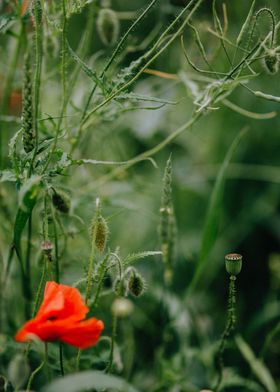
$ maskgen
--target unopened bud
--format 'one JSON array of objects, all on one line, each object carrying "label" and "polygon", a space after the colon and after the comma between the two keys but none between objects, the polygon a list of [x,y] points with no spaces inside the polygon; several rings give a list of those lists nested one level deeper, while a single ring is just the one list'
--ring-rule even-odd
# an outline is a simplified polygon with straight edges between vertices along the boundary
[{"label": "unopened bud", "polygon": [[62,191],[58,191],[54,189],[53,190],[54,192],[52,196],[52,202],[54,206],[58,211],[63,213],[68,214],[70,210],[70,200],[69,195]]},{"label": "unopened bud", "polygon": [[279,66],[279,57],[276,51],[276,49],[267,49],[265,55],[264,60],[264,64],[267,71],[271,74],[275,74],[278,72]]},{"label": "unopened bud", "polygon": [[117,41],[119,34],[120,27],[119,24],[119,20],[117,14],[112,10],[108,8],[105,8],[100,10],[98,15],[97,22],[97,30],[99,34],[101,40],[105,45],[109,46],[114,45]]},{"label": "unopened bud", "polygon": [[112,305],[112,312],[116,317],[120,318],[124,318],[128,317],[133,311],[133,307],[134,308],[133,304],[130,300],[123,298],[117,298],[119,299],[115,299]]},{"label": "unopened bud", "polygon": [[235,276],[239,274],[241,270],[242,266],[242,255],[236,253],[232,253],[225,256],[225,262],[226,270],[230,275]]},{"label": "unopened bud", "polygon": [[145,289],[145,283],[143,277],[137,272],[133,272],[130,277],[128,283],[128,287],[131,294],[137,297],[141,296],[144,293]]},{"label": "unopened bud", "polygon": [[101,252],[103,252],[106,246],[109,231],[108,226],[106,220],[101,216],[99,216],[96,223],[94,220],[91,226],[91,233],[94,238],[95,236],[95,244],[97,249]]}]

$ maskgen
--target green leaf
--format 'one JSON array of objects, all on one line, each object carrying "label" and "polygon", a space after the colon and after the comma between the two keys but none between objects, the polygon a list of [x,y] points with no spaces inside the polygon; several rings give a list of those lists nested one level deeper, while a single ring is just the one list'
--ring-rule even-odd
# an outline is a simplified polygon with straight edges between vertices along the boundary
[{"label": "green leaf", "polygon": [[79,64],[81,67],[81,68],[88,77],[99,86],[102,91],[104,90],[104,86],[102,82],[98,77],[96,73],[89,68],[87,64],[85,64],[82,60],[72,49],[68,42],[68,49],[69,53],[75,62]]},{"label": "green leaf", "polygon": [[133,386],[129,385],[126,381],[119,377],[105,374],[99,371],[86,371],[67,376],[63,378],[58,378],[42,389],[42,392],[78,392],[95,389],[100,390],[106,388],[112,388],[115,392],[115,390],[128,392],[138,392]]},{"label": "green leaf", "polygon": [[19,206],[16,217],[14,228],[14,237],[13,241],[17,254],[20,255],[20,244],[21,238],[24,228],[33,209],[36,203],[37,198],[40,187],[41,181],[41,177],[35,176],[29,179],[22,187],[19,194]]},{"label": "green leaf", "polygon": [[247,128],[241,130],[233,141],[227,153],[219,171],[217,176],[213,190],[211,194],[206,219],[204,226],[201,245],[200,252],[195,272],[188,289],[188,295],[194,289],[198,282],[210,252],[212,249],[216,240],[218,229],[220,213],[222,202],[224,190],[224,186],[226,174],[227,169],[235,151],[241,139],[247,131],[249,129]]},{"label": "green leaf", "polygon": [[235,339],[237,345],[240,351],[244,358],[249,364],[252,371],[258,379],[264,386],[268,392],[277,392],[277,387],[268,369],[263,362],[258,359],[255,355],[251,348],[244,340],[239,334]]}]

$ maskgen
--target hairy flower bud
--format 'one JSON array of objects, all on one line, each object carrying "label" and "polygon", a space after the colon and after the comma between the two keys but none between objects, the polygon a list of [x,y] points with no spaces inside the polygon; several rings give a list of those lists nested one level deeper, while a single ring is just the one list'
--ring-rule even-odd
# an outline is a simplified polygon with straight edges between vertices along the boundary
[{"label": "hairy flower bud", "polygon": [[60,191],[58,191],[53,188],[52,202],[54,206],[58,211],[63,213],[68,214],[70,210],[70,204],[71,204],[69,196],[65,192],[58,190]]},{"label": "hairy flower bud", "polygon": [[274,49],[267,49],[265,54],[264,61],[265,69],[271,74],[275,74],[278,72],[279,66],[279,57],[276,50]]},{"label": "hairy flower bud", "polygon": [[105,45],[110,46],[115,44],[118,38],[120,29],[119,20],[116,13],[112,10],[107,8],[100,10],[98,15],[97,22],[97,30],[101,40]]},{"label": "hairy flower bud", "polygon": [[241,270],[242,266],[242,255],[236,253],[232,253],[225,256],[225,262],[226,270],[230,275],[235,276],[239,274]]},{"label": "hairy flower bud", "polygon": [[33,111],[32,88],[31,72],[30,59],[27,53],[25,60],[24,72],[23,91],[22,114],[22,129],[23,147],[26,153],[28,153],[34,149],[35,145],[35,134],[33,124]]},{"label": "hairy flower bud", "polygon": [[145,289],[145,283],[143,277],[137,272],[133,272],[130,277],[128,283],[128,287],[131,294],[137,297],[141,296],[144,293]]},{"label": "hairy flower bud", "polygon": [[98,251],[103,252],[106,246],[109,231],[108,226],[106,220],[100,215],[97,220],[97,223],[94,219],[91,226],[91,234],[94,238],[95,235],[95,244]]}]

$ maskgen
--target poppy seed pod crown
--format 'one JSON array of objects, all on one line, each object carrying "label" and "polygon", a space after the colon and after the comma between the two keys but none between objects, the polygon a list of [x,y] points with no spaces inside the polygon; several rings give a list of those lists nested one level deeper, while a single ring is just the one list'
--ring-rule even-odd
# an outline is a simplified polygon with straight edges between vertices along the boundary
[{"label": "poppy seed pod crown", "polygon": [[241,270],[242,266],[242,255],[236,253],[232,253],[225,256],[225,263],[227,272],[231,275],[235,276],[239,274]]}]

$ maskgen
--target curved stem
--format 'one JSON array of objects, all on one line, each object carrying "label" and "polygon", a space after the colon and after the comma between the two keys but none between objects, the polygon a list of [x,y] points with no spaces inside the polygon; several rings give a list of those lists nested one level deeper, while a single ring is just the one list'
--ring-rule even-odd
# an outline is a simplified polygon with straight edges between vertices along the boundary
[{"label": "curved stem", "polygon": [[46,342],[45,344],[45,349],[44,358],[40,365],[32,372],[28,381],[26,392],[31,392],[31,387],[34,379],[36,375],[40,372],[47,362],[48,355],[47,344]]}]

